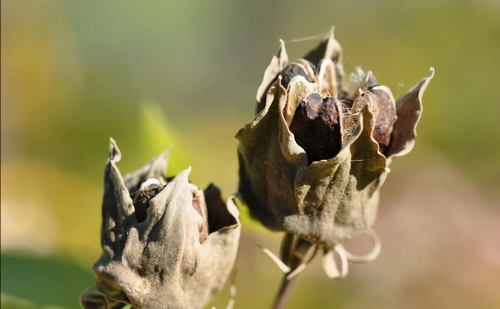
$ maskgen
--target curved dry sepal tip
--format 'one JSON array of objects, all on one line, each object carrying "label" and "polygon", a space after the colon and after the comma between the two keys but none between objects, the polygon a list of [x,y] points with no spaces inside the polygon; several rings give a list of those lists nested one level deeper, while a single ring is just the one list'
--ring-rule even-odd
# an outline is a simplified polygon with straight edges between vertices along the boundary
[{"label": "curved dry sepal tip", "polygon": [[130,226],[135,223],[135,216],[133,216],[135,211],[131,197],[118,168],[115,164],[121,159],[121,153],[114,139],[110,138],[110,151],[108,161],[105,168],[104,187],[104,191],[102,207],[102,212],[103,218],[101,232],[101,236],[103,249],[111,258],[120,251],[124,240],[123,236],[126,229]]},{"label": "curved dry sepal tip", "polygon": [[111,136],[110,139],[109,158],[109,160],[115,162],[119,162],[121,159],[121,153],[115,141]]},{"label": "curved dry sepal tip", "polygon": [[334,32],[335,28],[333,25],[330,30],[328,41],[325,52],[324,58],[330,59],[334,62],[337,63],[337,62],[341,63],[342,61],[342,49],[339,43],[334,37]]},{"label": "curved dry sepal tip", "polygon": [[296,268],[291,272],[291,273],[287,275],[286,279],[289,280],[290,280],[302,272],[307,266],[306,264],[301,264]]},{"label": "curved dry sepal tip", "polygon": [[399,156],[407,154],[413,149],[416,137],[416,128],[422,113],[422,97],[431,79],[434,77],[435,71],[431,66],[430,70],[431,74],[424,78],[396,101],[396,107],[398,119],[394,125],[390,144],[386,152],[386,157]]},{"label": "curved dry sepal tip", "polygon": [[366,233],[371,239],[374,245],[374,246],[371,252],[366,255],[362,256],[357,256],[352,254],[346,250],[344,249],[346,256],[347,260],[351,262],[358,263],[365,263],[370,262],[376,259],[380,253],[381,251],[381,243],[380,239],[373,229],[367,229]]},{"label": "curved dry sepal tip", "polygon": [[187,185],[189,185],[189,176],[191,172],[192,168],[190,165],[189,167],[177,174],[172,181],[172,182],[176,182],[180,184]]},{"label": "curved dry sepal tip", "polygon": [[331,41],[335,39],[334,36],[335,26],[332,25],[328,34],[328,40]]},{"label": "curved dry sepal tip", "polygon": [[256,244],[259,248],[263,250],[264,254],[265,253],[273,260],[283,273],[289,273],[291,270],[283,261],[272,252],[268,249],[263,247],[258,244]]},{"label": "curved dry sepal tip", "polygon": [[435,69],[432,67],[430,67],[429,71],[432,73],[427,77],[422,80],[419,84],[420,86],[421,84],[420,90],[418,93],[419,100],[421,101],[422,99],[423,94],[425,91],[428,85],[433,78],[435,74]]},{"label": "curved dry sepal tip", "polygon": [[[366,263],[375,260],[378,256],[381,250],[381,244],[380,240],[378,236],[372,229],[368,229],[366,233],[372,240],[374,244],[374,247],[370,253],[366,255],[362,256],[357,256],[350,253],[345,248],[342,244],[338,244],[334,246],[334,248],[323,254],[322,261],[324,270],[329,278],[343,278],[347,276],[348,270],[348,262],[359,263]],[[339,255],[340,259],[340,272],[335,259],[335,252]]]},{"label": "curved dry sepal tip", "polygon": [[258,89],[256,98],[257,102],[261,102],[263,97],[270,85],[279,73],[287,66],[288,62],[288,56],[285,48],[285,44],[283,40],[280,40],[280,48],[278,52],[272,59],[270,64],[267,68],[264,74],[263,80],[261,84]]},{"label": "curved dry sepal tip", "polygon": [[[333,248],[326,252],[327,253],[323,252],[322,262],[324,270],[328,277],[332,279],[337,278],[345,278],[348,273],[348,262],[344,247],[340,244],[338,244]],[[335,259],[335,251],[339,255],[340,259],[340,272]]]},{"label": "curved dry sepal tip", "polygon": [[335,26],[332,25],[330,29],[329,34],[328,34],[330,39],[333,39],[334,37]]},{"label": "curved dry sepal tip", "polygon": [[278,53],[279,67],[279,71],[283,70],[286,66],[288,63],[288,57],[285,46],[285,42],[281,39],[279,40],[280,44],[280,49]]},{"label": "curved dry sepal tip", "polygon": [[322,260],[322,264],[325,272],[328,277],[332,279],[340,277],[340,273],[338,269],[338,267],[335,261],[335,254],[333,249],[331,249],[326,252],[323,252]]},{"label": "curved dry sepal tip", "polygon": [[[289,280],[290,280],[302,272],[302,271],[306,269],[309,264],[312,260],[312,258],[310,258],[310,259],[301,264],[291,272],[287,275],[286,279]],[[313,254],[315,254],[316,251],[315,250]]]},{"label": "curved dry sepal tip", "polygon": [[432,79],[434,77],[435,69],[432,67],[431,66],[429,70],[431,73],[431,75],[427,78]]},{"label": "curved dry sepal tip", "polygon": [[313,259],[317,251],[317,246],[318,245],[307,242],[303,241],[305,242],[301,242],[295,250],[294,253],[295,256],[301,259],[302,263],[290,273],[287,276],[287,280],[291,280],[294,277],[301,273],[309,264]]},{"label": "curved dry sepal tip", "polygon": [[347,276],[348,272],[348,262],[346,252],[344,247],[340,244],[339,244],[334,247],[335,252],[336,252],[339,254],[341,263],[341,267],[340,278],[344,278]]},{"label": "curved dry sepal tip", "polygon": [[268,89],[266,95],[268,95],[272,93],[276,88],[282,86],[282,79],[283,79],[282,75],[278,75],[277,78],[277,82],[273,82]]}]

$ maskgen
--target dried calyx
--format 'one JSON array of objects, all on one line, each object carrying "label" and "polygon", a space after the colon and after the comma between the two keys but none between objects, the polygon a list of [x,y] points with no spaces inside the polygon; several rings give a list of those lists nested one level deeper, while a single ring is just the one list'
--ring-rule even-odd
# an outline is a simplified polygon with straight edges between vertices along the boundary
[{"label": "dried calyx", "polygon": [[[254,120],[244,126],[235,136],[239,141],[238,153],[240,166],[239,175],[239,191],[249,208],[251,215],[268,228],[275,231],[282,231],[295,238],[284,237],[290,244],[283,247],[288,255],[307,247],[313,252],[319,249],[328,257],[337,254],[345,261],[368,261],[374,258],[379,250],[378,239],[370,228],[376,220],[380,189],[386,178],[393,157],[406,154],[413,148],[416,136],[416,126],[422,113],[422,96],[434,73],[423,79],[396,101],[388,87],[379,84],[371,72],[366,73],[359,69],[346,84],[342,61],[342,48],[334,38],[332,29],[329,36],[303,58],[289,64],[284,43],[265,71],[263,81],[257,92],[257,114]],[[342,242],[364,233],[370,234],[375,245],[372,253],[363,258],[352,256],[342,248]],[[297,264],[289,259],[292,275]],[[308,261],[308,255],[299,254],[301,261]],[[326,262],[327,273],[336,273]]]},{"label": "dried calyx", "polygon": [[220,190],[212,184],[203,191],[188,181],[190,168],[169,179],[164,178],[167,165],[166,152],[152,160],[141,169],[122,177],[116,165],[121,156],[115,142],[111,139],[110,154],[105,172],[105,188],[102,211],[103,219],[101,233],[101,241],[103,253],[94,266],[96,284],[83,292],[80,301],[85,309],[117,309],[129,304],[136,309],[175,308],[202,308],[222,288],[230,272],[236,257],[240,233],[239,214],[232,198],[226,203],[222,200]]}]

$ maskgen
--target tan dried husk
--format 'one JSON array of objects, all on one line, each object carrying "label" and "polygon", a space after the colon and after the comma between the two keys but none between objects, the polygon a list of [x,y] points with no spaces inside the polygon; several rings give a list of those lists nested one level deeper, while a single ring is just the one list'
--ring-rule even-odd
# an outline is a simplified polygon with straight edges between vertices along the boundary
[{"label": "tan dried husk", "polygon": [[282,112],[285,107],[287,93],[278,80],[271,89],[268,98],[270,103],[256,119],[238,132],[240,165],[240,190],[247,204],[257,206],[251,209],[253,215],[269,228],[275,230],[282,230],[299,235],[315,243],[330,247],[364,231],[374,223],[379,187],[385,178],[386,158],[377,151],[378,146],[371,136],[373,125],[373,117],[366,106],[360,116],[360,124],[338,155],[331,159],[314,162],[309,165],[305,151],[295,143],[293,136],[286,123]]},{"label": "tan dried husk", "polygon": [[[201,308],[209,302],[216,293],[222,289],[229,275],[236,258],[241,228],[239,220],[239,213],[232,199],[227,204],[220,200],[220,191],[213,185],[205,192],[218,199],[213,209],[207,209],[204,192],[188,182],[189,169],[180,173],[172,180],[150,202],[145,222],[137,222],[129,192],[138,186],[146,177],[164,175],[166,166],[164,156],[155,159],[146,166],[135,173],[129,174],[123,179],[116,165],[120,158],[118,149],[112,140],[110,157],[105,171],[105,191],[103,203],[102,243],[103,254],[93,267],[97,281],[96,286],[88,289],[82,294],[81,303],[87,308],[118,308],[130,303],[134,308],[154,309],[159,308]],[[204,241],[200,243],[200,235],[204,221],[202,217],[192,206],[193,195],[200,199],[200,206],[208,212],[209,220],[217,223],[218,229],[210,233]]]},{"label": "tan dried husk", "polygon": [[[422,110],[421,97],[433,74],[423,80],[395,103],[389,88],[380,85],[367,91],[366,84],[371,72],[365,76],[364,84],[360,85],[351,108],[341,105],[343,147],[337,155],[327,160],[314,161],[309,165],[306,153],[296,142],[289,128],[298,103],[310,93],[319,93],[324,97],[335,91],[343,92],[342,49],[331,33],[330,37],[304,58],[316,64],[323,58],[331,62],[321,69],[316,79],[311,83],[301,76],[293,77],[286,90],[281,84],[281,77],[277,78],[268,90],[266,105],[253,121],[240,130],[235,137],[239,140],[238,154],[240,165],[240,177],[239,190],[254,217],[269,229],[291,233],[327,249],[364,232],[375,223],[379,197],[379,189],[386,178],[391,157],[405,154],[410,151],[414,144],[416,126]],[[398,119],[392,128],[392,123],[386,123],[388,134],[392,134],[390,144],[387,149],[381,151],[373,136],[375,120],[379,114],[379,108],[396,108]],[[263,85],[268,84],[273,78],[269,72],[279,72],[287,64],[278,57],[287,59],[283,43],[280,51],[266,71]],[[331,68],[335,67],[336,79],[331,78]],[[325,77],[327,85],[321,84]]]}]

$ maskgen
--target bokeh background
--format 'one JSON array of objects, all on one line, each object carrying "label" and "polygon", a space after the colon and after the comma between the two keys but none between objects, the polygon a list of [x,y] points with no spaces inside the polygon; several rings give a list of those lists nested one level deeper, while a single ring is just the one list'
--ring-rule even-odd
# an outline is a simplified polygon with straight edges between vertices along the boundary
[{"label": "bokeh background", "polygon": [[[103,173],[110,135],[116,139],[124,156],[119,166],[123,173],[132,171],[169,146],[174,145],[170,176],[188,166],[194,166],[190,179],[200,187],[215,181],[227,197],[237,189],[236,131],[253,118],[255,94],[268,63],[279,47],[278,39],[291,40],[326,33],[332,25],[344,51],[344,66],[348,74],[357,66],[374,72],[378,79],[400,96],[435,67],[436,73],[424,96],[424,113],[418,129],[417,145],[411,154],[394,161],[382,194],[379,216],[375,227],[384,245],[378,260],[364,265],[350,265],[350,275],[344,280],[328,280],[317,259],[300,277],[288,308],[500,308],[500,103],[498,97],[500,78],[500,1],[460,1],[179,1],[175,2],[95,1],[1,1],[1,308],[79,308],[78,297],[83,288],[93,284],[92,266],[100,254],[99,237]],[[280,235],[263,230],[242,208],[244,226],[238,268],[236,308],[270,308],[281,274],[276,266],[255,244],[278,251]],[[290,59],[296,59],[318,43],[317,39],[286,44]],[[369,240],[361,238],[347,245],[357,253],[369,251]],[[212,303],[218,308],[225,308],[228,298],[227,286]]]}]

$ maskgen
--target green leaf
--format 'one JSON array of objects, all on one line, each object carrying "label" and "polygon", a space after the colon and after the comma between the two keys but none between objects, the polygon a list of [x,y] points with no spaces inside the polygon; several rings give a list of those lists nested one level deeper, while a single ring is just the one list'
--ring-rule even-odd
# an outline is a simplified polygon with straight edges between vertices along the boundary
[{"label": "green leaf", "polygon": [[33,302],[23,299],[12,296],[2,292],[1,295],[1,308],[4,309],[37,309],[41,307],[36,306]]},{"label": "green leaf", "polygon": [[175,137],[174,130],[170,125],[160,105],[154,101],[145,101],[141,103],[139,112],[140,118],[139,128],[140,132],[141,149],[145,154],[146,157],[154,156],[159,154],[170,147],[171,151],[168,160],[167,176],[172,176],[176,175],[183,170],[190,166],[189,161],[182,149],[181,144]]},{"label": "green leaf", "polygon": [[79,303],[79,297],[81,293],[86,287],[94,284],[95,280],[93,274],[89,271],[83,269],[72,260],[67,258],[57,257],[48,257],[26,256],[11,255],[1,254],[1,287],[2,291],[1,300],[1,309],[40,309],[59,308],[76,309],[80,308]]}]

